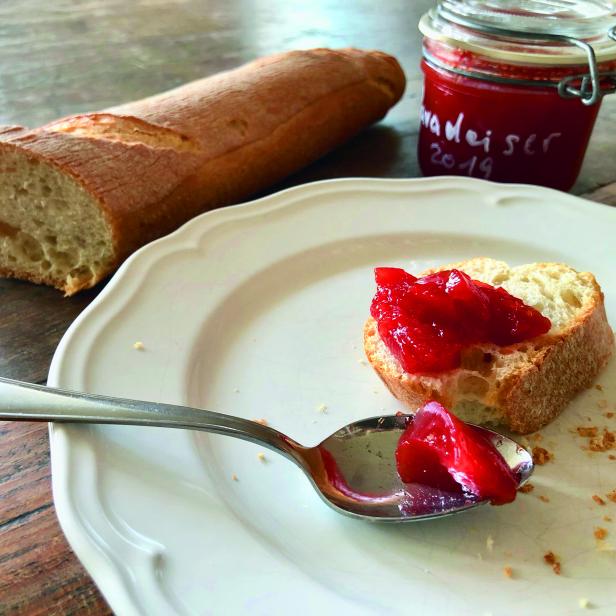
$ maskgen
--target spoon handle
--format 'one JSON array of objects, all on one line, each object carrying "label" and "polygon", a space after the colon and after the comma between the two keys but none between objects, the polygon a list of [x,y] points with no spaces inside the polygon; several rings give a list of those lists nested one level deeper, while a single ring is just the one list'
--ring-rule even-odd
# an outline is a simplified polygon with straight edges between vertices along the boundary
[{"label": "spoon handle", "polygon": [[192,429],[235,437],[265,446],[282,454],[303,466],[301,453],[305,448],[277,430],[246,419],[200,409],[175,405],[102,396],[52,388],[13,380],[0,377],[0,420],[39,421],[48,421],[66,423],[110,424]]}]

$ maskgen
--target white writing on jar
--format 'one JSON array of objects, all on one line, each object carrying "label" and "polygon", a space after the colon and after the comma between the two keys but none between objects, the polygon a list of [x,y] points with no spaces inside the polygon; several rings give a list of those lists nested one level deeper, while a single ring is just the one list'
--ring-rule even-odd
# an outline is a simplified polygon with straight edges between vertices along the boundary
[{"label": "white writing on jar", "polygon": [[446,144],[442,140],[430,144],[431,154],[430,162],[449,170],[456,169],[467,172],[470,177],[477,170],[486,180],[491,176],[494,162],[493,155],[499,155],[510,157],[517,153],[530,157],[539,154],[547,154],[552,144],[562,136],[562,132],[553,132],[543,136],[536,133],[525,135],[510,133],[504,136],[504,148],[495,144],[493,138],[493,132],[490,128],[483,132],[464,126],[464,113],[460,112],[455,120],[446,119],[444,124],[436,113],[430,111],[422,105],[420,109],[420,123],[433,134],[446,142],[465,143],[472,148],[477,148],[478,154],[463,160],[457,160],[452,154],[445,151]]}]

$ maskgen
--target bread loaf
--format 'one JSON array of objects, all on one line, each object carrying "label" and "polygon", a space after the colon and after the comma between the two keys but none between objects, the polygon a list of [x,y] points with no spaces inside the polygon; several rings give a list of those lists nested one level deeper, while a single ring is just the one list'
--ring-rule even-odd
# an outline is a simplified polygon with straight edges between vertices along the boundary
[{"label": "bread loaf", "polygon": [[614,336],[606,317],[603,294],[593,275],[589,273],[580,273],[565,265],[556,263],[540,263],[510,268],[506,263],[486,258],[477,258],[427,271],[421,275],[454,268],[464,271],[473,279],[503,288],[540,312],[551,320],[552,326],[547,334],[528,341],[504,347],[486,343],[464,350],[460,368],[433,375],[416,375],[405,372],[379,336],[376,321],[370,316],[364,327],[364,344],[367,358],[393,395],[413,411],[429,400],[438,401],[464,420],[472,423],[499,425],[523,434],[538,430],[556,417],[579,391],[591,385],[598,372],[605,366],[614,349]]},{"label": "bread loaf", "polygon": [[173,230],[192,217],[211,208],[234,203],[278,181],[326,153],[384,115],[401,98],[406,80],[395,58],[379,52],[317,49],[275,55],[155,96],[102,111],[69,117],[35,129],[8,127],[0,128],[0,274],[55,286],[70,295],[103,279],[138,247]]}]

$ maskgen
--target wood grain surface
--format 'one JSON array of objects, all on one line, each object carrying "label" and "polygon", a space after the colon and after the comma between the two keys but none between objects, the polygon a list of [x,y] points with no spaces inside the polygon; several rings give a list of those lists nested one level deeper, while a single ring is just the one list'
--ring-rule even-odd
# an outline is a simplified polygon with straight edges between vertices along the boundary
[{"label": "wood grain surface", "polygon": [[[195,0],[55,0],[25,0],[0,3],[0,123],[34,126],[70,113],[99,109],[163,90],[275,51],[318,46],[380,48],[397,56],[407,72],[408,86],[405,97],[384,122],[271,190],[313,180],[345,176],[412,177],[419,175],[415,154],[421,78],[419,69],[420,39],[416,27],[419,16],[433,4],[432,0],[380,0],[290,2],[282,0],[211,0],[206,3]],[[109,614],[110,610],[67,544],[57,522],[51,496],[47,425],[0,422],[0,614]],[[54,290],[16,281],[0,280],[0,375],[44,384],[54,349],[71,322],[100,292],[100,288],[67,299]],[[581,175],[573,192],[616,205],[616,167],[616,140],[612,138],[616,124],[616,96],[605,99]]]}]

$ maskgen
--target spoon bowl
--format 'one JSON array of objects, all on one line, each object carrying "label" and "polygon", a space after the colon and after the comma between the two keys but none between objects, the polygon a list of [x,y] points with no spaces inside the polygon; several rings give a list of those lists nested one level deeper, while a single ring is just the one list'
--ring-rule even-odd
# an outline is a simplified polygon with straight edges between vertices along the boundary
[{"label": "spoon bowl", "polygon": [[[424,520],[453,514],[487,504],[487,500],[480,500],[468,493],[453,493],[416,483],[403,483],[396,470],[395,449],[412,416],[408,415],[391,415],[369,418],[352,423],[337,431],[313,449],[319,454],[308,456],[312,463],[310,476],[318,491],[328,504],[342,513],[353,517],[392,522]],[[528,480],[533,470],[532,458],[529,452],[516,442],[494,431],[478,427],[498,450],[514,473],[520,486]]]},{"label": "spoon bowl", "polygon": [[[166,404],[109,397],[51,388],[0,378],[0,420],[47,421],[73,423],[114,424],[189,429],[226,435],[260,444],[289,458],[303,470],[323,500],[339,513],[364,520],[394,522],[424,520],[462,512],[488,503],[466,493],[451,493],[419,484],[404,484],[397,473],[394,453],[400,437],[411,419],[412,415],[394,415],[369,418],[348,424],[314,447],[305,447],[273,428],[245,419],[200,409]],[[479,428],[491,441],[501,454],[521,485],[529,478],[533,470],[532,458],[528,451],[511,439],[484,428]]]}]

